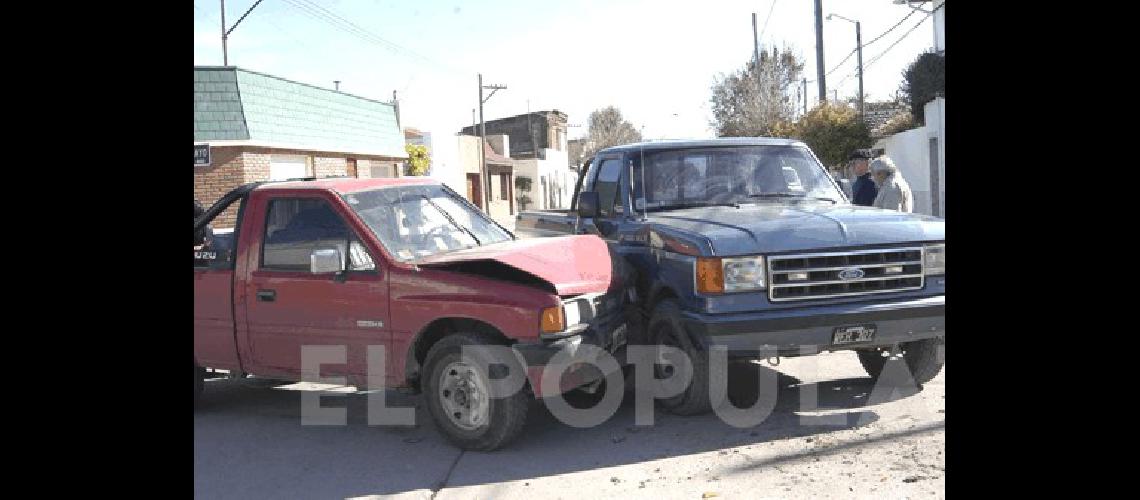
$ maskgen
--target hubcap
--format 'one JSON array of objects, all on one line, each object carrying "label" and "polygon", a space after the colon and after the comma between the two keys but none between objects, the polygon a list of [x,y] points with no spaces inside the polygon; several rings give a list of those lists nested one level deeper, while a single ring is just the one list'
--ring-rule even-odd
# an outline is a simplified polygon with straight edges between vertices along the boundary
[{"label": "hubcap", "polygon": [[456,361],[447,365],[440,374],[438,399],[441,405],[450,420],[459,427],[465,430],[474,430],[487,423],[489,408],[489,400],[487,386],[481,375],[477,372],[473,366],[463,361]]}]

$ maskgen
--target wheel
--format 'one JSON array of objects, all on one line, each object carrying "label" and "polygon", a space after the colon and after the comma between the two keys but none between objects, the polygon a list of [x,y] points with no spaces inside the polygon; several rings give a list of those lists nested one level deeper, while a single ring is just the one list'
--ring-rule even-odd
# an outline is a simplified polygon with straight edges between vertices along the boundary
[{"label": "wheel", "polygon": [[[916,384],[922,385],[934,378],[941,370],[944,364],[944,359],[940,352],[941,348],[944,344],[944,338],[933,338],[900,344],[900,349]],[[857,350],[859,359],[866,372],[873,378],[878,379],[888,359],[889,349]]]},{"label": "wheel", "polygon": [[194,366],[194,374],[195,380],[194,397],[195,407],[204,388],[204,369],[200,367],[195,363]]},{"label": "wheel", "polygon": [[[712,404],[710,398],[710,372],[707,352],[698,351],[685,331],[680,319],[680,308],[673,299],[664,299],[655,307],[649,321],[647,332],[651,343],[669,346],[679,349],[689,357],[693,371],[691,382],[685,391],[675,397],[658,400],[658,404],[669,412],[680,415],[696,415],[706,413],[712,410]],[[667,364],[668,359],[658,359],[654,369],[656,378],[663,379],[673,375],[674,367]]]},{"label": "wheel", "polygon": [[[491,398],[487,374],[478,366],[506,365],[509,369],[524,373],[522,367],[515,358],[477,351],[469,353],[462,352],[463,345],[491,345],[497,343],[489,336],[473,332],[454,333],[440,340],[429,351],[425,361],[424,394],[427,408],[437,426],[452,443],[465,450],[488,451],[502,447],[520,434],[525,424],[531,398],[525,388],[509,396],[501,398]],[[478,362],[469,356],[483,356],[488,358]]]}]

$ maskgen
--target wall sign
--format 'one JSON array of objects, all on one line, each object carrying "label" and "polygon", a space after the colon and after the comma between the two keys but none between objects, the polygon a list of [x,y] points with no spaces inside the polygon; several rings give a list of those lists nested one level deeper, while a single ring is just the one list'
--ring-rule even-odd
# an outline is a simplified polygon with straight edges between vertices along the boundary
[{"label": "wall sign", "polygon": [[194,166],[211,166],[211,161],[210,146],[207,144],[195,144],[194,147]]}]

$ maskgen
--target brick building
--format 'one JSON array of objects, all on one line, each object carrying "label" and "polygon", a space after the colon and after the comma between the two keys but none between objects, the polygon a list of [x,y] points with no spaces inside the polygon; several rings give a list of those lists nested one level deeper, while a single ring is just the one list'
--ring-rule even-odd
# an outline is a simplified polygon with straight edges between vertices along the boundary
[{"label": "brick building", "polygon": [[[194,67],[194,145],[209,145],[209,165],[196,165],[194,173],[194,198],[208,206],[234,187],[251,182],[315,176],[396,177],[407,156],[404,150],[404,135],[400,130],[397,103],[377,101],[233,67]],[[233,227],[237,209],[232,208],[216,219],[215,228]]]}]

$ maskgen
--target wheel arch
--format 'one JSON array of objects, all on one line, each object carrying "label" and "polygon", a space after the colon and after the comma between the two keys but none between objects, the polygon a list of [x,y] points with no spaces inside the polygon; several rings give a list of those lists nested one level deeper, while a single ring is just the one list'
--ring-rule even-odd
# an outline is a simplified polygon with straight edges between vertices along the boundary
[{"label": "wheel arch", "polygon": [[466,331],[472,331],[484,333],[498,340],[505,346],[514,343],[498,329],[494,325],[478,319],[469,317],[445,317],[435,319],[426,325],[417,332],[407,350],[404,366],[404,383],[415,392],[419,392],[422,367],[428,353],[435,344],[450,334]]}]

